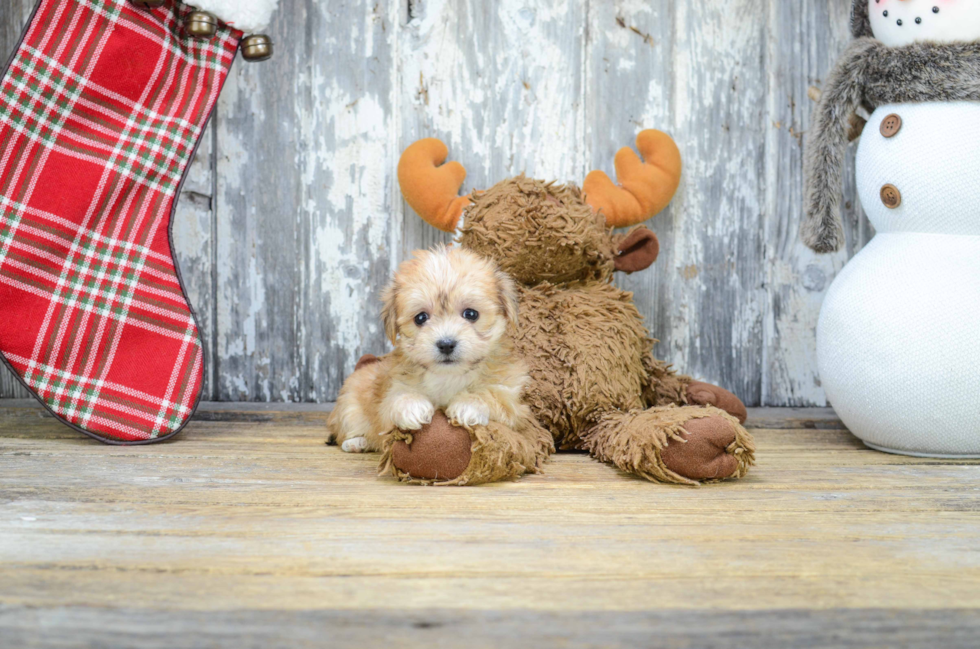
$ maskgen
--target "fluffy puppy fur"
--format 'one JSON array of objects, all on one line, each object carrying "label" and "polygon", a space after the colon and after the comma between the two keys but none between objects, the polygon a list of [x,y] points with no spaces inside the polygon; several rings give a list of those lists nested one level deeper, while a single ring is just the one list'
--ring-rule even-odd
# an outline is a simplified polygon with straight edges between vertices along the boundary
[{"label": "fluffy puppy fur", "polygon": [[527,381],[527,369],[514,352],[508,328],[517,322],[518,296],[515,283],[490,260],[460,248],[443,247],[414,253],[414,258],[402,264],[383,294],[383,319],[385,330],[395,349],[392,353],[355,371],[344,384],[328,423],[330,441],[341,445],[346,452],[380,451],[381,437],[395,430],[414,431],[430,423],[436,410],[443,410],[453,424],[469,429],[494,421],[514,428],[522,418],[530,417],[530,410],[520,401]]}]

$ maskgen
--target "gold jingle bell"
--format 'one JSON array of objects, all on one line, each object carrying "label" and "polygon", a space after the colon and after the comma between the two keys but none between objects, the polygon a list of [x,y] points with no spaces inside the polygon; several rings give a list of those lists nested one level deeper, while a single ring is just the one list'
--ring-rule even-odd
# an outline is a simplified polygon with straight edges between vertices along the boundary
[{"label": "gold jingle bell", "polygon": [[161,7],[165,2],[165,0],[130,0],[130,2],[136,6],[149,9]]},{"label": "gold jingle bell", "polygon": [[210,13],[198,11],[194,11],[186,15],[184,19],[184,27],[187,33],[194,38],[205,39],[210,39],[217,33],[218,27],[218,19]]},{"label": "gold jingle bell", "polygon": [[274,50],[272,41],[267,35],[251,35],[242,40],[240,46],[242,55],[245,60],[252,62],[258,62],[270,59],[273,55]]}]

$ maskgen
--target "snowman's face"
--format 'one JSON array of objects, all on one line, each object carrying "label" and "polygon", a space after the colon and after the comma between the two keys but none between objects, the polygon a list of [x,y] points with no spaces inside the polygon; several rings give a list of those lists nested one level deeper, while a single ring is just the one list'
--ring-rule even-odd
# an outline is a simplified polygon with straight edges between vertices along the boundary
[{"label": "snowman's face", "polygon": [[980,41],[980,0],[868,0],[871,25],[875,37],[887,46],[900,46],[923,41],[944,43]]}]

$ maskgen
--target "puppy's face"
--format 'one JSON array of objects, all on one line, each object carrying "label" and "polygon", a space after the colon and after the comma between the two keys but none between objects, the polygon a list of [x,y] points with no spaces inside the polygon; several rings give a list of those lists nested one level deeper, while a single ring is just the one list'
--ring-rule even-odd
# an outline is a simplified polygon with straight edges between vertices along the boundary
[{"label": "puppy's face", "polygon": [[443,372],[467,370],[484,361],[497,350],[506,332],[508,322],[516,322],[518,299],[514,282],[490,260],[463,249],[444,247],[429,251],[415,252],[415,258],[403,263],[384,293],[383,317],[387,336],[410,361],[429,370]]}]

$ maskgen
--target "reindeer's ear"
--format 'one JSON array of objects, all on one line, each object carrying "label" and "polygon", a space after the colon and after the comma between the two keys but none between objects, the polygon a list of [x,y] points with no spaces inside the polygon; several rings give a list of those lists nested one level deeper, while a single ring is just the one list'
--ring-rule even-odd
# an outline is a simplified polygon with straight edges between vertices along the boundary
[{"label": "reindeer's ear", "polygon": [[618,254],[614,262],[617,271],[629,274],[647,269],[655,262],[659,255],[660,248],[658,239],[654,233],[645,227],[641,226],[630,232],[617,246]]},{"label": "reindeer's ear", "polygon": [[517,286],[513,279],[506,273],[498,269],[495,274],[497,282],[500,302],[502,310],[507,320],[514,325],[518,324],[519,306],[519,294]]},{"label": "reindeer's ear", "polygon": [[384,290],[382,294],[382,320],[386,336],[392,344],[396,343],[398,328],[397,320],[398,320],[397,300],[399,288],[396,281],[392,281]]},{"label": "reindeer's ear", "polygon": [[466,177],[466,169],[456,161],[443,164],[448,156],[448,147],[438,139],[428,138],[417,142],[408,147],[403,154],[398,166],[398,178],[403,195],[411,207],[428,223],[445,232],[454,232],[463,210],[470,201],[470,196],[459,197],[458,193]]},{"label": "reindeer's ear", "polygon": [[643,156],[643,162],[630,147],[625,147],[618,152],[615,159],[615,165],[619,182],[618,187],[603,171],[593,171],[587,177],[582,187],[586,202],[597,212],[602,212],[609,227],[626,227],[637,224],[659,213],[670,203],[678,189],[681,177],[682,163],[680,151],[671,137],[665,133],[651,129],[642,131],[637,138],[637,148]]}]

